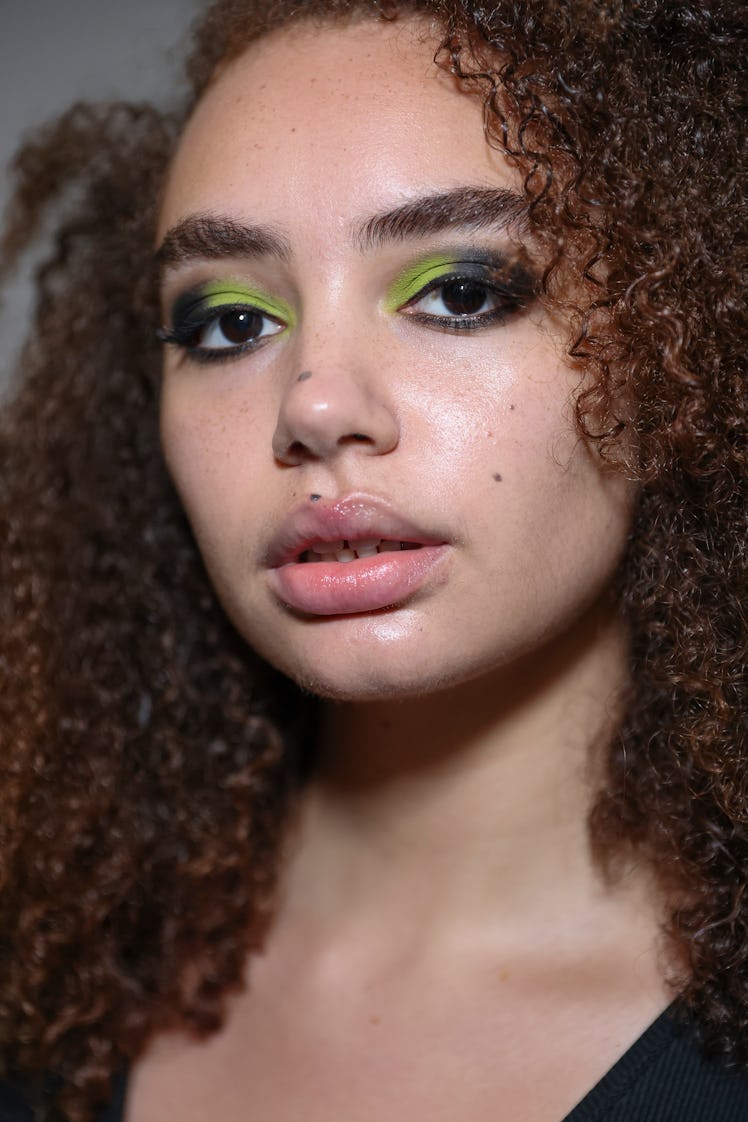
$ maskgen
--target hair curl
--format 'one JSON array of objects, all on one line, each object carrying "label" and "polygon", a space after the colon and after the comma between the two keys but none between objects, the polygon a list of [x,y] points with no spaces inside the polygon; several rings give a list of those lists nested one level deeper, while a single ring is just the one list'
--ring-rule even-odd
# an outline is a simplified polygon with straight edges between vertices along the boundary
[{"label": "hair curl", "polygon": [[673,963],[680,964],[679,987],[712,1051],[748,1062],[748,755],[746,713],[746,389],[740,355],[741,295],[739,82],[741,27],[730,0],[491,0],[305,0],[217,0],[195,28],[189,103],[169,115],[143,105],[76,106],[25,144],[15,162],[16,189],[2,243],[4,269],[35,236],[46,209],[57,206],[55,247],[39,271],[37,310],[16,393],[0,420],[0,587],[0,1044],[6,1069],[28,1078],[55,1073],[61,1117],[86,1122],[107,1096],[113,1072],[138,1055],[154,1032],[177,1023],[215,1030],[268,914],[296,769],[296,743],[310,721],[309,702],[265,667],[237,637],[219,609],[161,461],[157,428],[156,303],[148,268],[159,189],[184,119],[219,67],[260,36],[299,20],[392,19],[417,13],[434,21],[441,44],[436,58],[484,103],[487,134],[522,170],[534,237],[548,251],[543,298],[570,321],[569,355],[587,371],[577,407],[579,429],[642,484],[642,496],[621,576],[621,604],[632,630],[631,690],[625,719],[607,754],[605,778],[591,816],[592,839],[603,861],[635,846],[661,877]]}]

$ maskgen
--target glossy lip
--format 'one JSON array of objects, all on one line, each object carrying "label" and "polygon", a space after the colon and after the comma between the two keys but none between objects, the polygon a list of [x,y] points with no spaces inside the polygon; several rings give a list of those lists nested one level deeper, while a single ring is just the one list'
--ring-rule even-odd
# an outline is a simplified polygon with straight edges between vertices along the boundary
[{"label": "glossy lip", "polygon": [[373,539],[410,542],[424,546],[436,546],[448,543],[445,535],[425,530],[395,511],[386,501],[361,494],[354,494],[333,502],[321,500],[315,503],[307,500],[294,509],[283,521],[272,539],[263,563],[269,568],[277,568],[300,560],[301,554],[318,543],[344,540],[351,541]]},{"label": "glossy lip", "polygon": [[[304,503],[289,515],[272,541],[266,558],[270,588],[284,606],[304,616],[320,618],[359,615],[396,607],[411,599],[427,583],[432,581],[447,553],[449,544],[444,536],[427,532],[392,509],[386,502],[356,494],[334,502]],[[387,552],[347,562],[301,561],[301,555],[315,544],[339,540],[379,539],[415,543],[422,548]]]}]

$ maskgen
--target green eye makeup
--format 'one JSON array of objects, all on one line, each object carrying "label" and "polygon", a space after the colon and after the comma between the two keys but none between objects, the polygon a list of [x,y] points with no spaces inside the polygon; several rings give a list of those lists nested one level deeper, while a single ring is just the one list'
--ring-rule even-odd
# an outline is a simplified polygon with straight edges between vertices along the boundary
[{"label": "green eye makeup", "polygon": [[191,358],[205,362],[228,359],[255,349],[261,342],[294,326],[296,322],[296,312],[286,301],[233,281],[211,281],[196,287],[180,295],[173,305],[170,316],[171,327],[157,332],[158,336],[163,342],[173,344],[188,352]]},{"label": "green eye makeup", "polygon": [[394,281],[386,295],[385,308],[390,313],[403,313],[425,326],[450,332],[479,330],[501,322],[511,315],[527,308],[537,294],[539,286],[537,279],[517,257],[508,258],[500,254],[467,248],[464,252],[430,255],[410,266]]},{"label": "green eye makeup", "polygon": [[455,269],[457,263],[454,256],[446,256],[437,254],[429,257],[408,268],[392,285],[387,294],[386,305],[387,311],[394,312],[400,309],[434,281],[450,275]]},{"label": "green eye makeup", "polygon": [[[210,282],[200,288],[189,293],[186,297],[196,302],[202,310],[212,311],[228,306],[235,307],[241,305],[245,305],[284,322],[290,326],[295,317],[295,313],[290,305],[279,298],[270,296],[256,289],[231,283]],[[179,299],[174,309],[175,317],[180,306]]]},{"label": "green eye makeup", "polygon": [[[427,255],[409,266],[398,275],[385,294],[385,308],[389,314],[402,314],[426,327],[451,333],[484,330],[527,308],[538,292],[538,280],[519,259],[468,247],[463,251]],[[175,301],[170,314],[170,327],[159,330],[158,338],[185,351],[191,360],[208,363],[228,360],[253,351],[273,337],[297,326],[297,313],[287,301],[233,280],[212,280],[182,293]]]}]

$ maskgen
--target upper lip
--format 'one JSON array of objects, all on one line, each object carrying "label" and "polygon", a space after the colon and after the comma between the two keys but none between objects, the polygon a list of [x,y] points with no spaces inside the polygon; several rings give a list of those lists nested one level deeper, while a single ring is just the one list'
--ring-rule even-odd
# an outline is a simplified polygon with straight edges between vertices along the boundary
[{"label": "upper lip", "polygon": [[290,512],[283,520],[271,540],[264,560],[268,567],[278,567],[299,559],[300,555],[315,544],[339,541],[379,540],[404,541],[425,545],[440,545],[447,541],[444,536],[425,529],[396,511],[386,500],[362,494],[352,494],[337,500],[305,501]]}]

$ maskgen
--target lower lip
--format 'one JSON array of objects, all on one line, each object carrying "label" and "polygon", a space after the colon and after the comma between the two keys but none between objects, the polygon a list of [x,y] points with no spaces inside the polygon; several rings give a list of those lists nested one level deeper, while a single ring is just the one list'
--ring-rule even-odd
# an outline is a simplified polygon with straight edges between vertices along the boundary
[{"label": "lower lip", "polygon": [[375,611],[401,604],[423,587],[446,554],[447,545],[435,545],[397,552],[385,552],[370,558],[362,558],[347,562],[294,562],[269,571],[271,588],[283,603],[301,613],[314,616],[350,615]]}]

